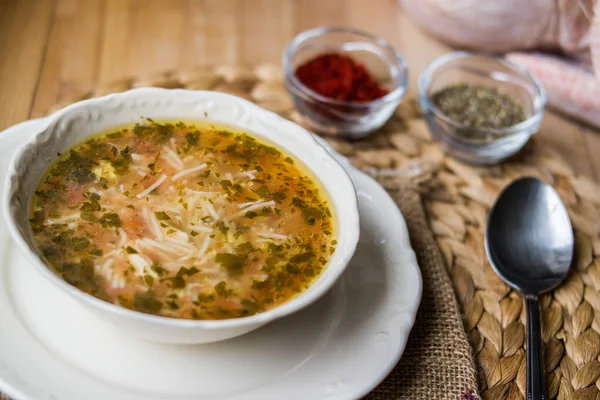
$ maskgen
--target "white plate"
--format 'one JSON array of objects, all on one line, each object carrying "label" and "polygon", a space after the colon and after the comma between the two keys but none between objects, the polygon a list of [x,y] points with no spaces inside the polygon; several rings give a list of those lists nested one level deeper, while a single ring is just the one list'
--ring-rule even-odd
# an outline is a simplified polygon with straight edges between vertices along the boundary
[{"label": "white plate", "polygon": [[[274,400],[353,399],[362,397],[379,384],[398,362],[413,324],[421,296],[421,277],[403,217],[387,193],[371,178],[355,169],[341,156],[335,155],[349,172],[357,189],[360,210],[361,238],[357,251],[348,269],[328,294],[308,308],[243,336],[218,343],[192,346],[158,344],[133,338],[89,314],[64,292],[53,286],[39,275],[9,239],[4,219],[0,224],[0,390],[18,400],[111,400],[198,399]],[[0,186],[4,182],[7,166],[15,149],[45,125],[45,120],[34,120],[20,124],[0,133]]]}]

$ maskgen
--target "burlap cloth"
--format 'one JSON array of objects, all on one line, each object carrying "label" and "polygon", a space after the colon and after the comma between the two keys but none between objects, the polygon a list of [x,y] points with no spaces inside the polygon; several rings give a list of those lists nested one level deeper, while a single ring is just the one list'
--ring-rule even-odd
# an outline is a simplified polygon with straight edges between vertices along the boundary
[{"label": "burlap cloth", "polygon": [[404,354],[392,373],[373,391],[365,398],[368,400],[388,400],[405,399],[474,400],[478,398],[476,364],[464,330],[455,294],[438,248],[425,216],[420,196],[414,183],[409,179],[397,176],[375,176],[388,192],[400,209],[407,223],[412,246],[416,253],[423,280],[423,290],[421,303]]}]

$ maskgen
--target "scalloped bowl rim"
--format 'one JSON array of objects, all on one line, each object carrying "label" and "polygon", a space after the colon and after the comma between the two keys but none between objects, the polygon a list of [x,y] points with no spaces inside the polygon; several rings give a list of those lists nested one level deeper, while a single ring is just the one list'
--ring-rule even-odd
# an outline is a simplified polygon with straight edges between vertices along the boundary
[{"label": "scalloped bowl rim", "polygon": [[[359,237],[359,221],[358,204],[354,186],[347,172],[309,132],[300,126],[258,106],[250,101],[224,93],[208,91],[197,91],[181,89],[138,88],[123,92],[77,102],[58,111],[50,117],[49,124],[16,152],[10,163],[3,195],[3,209],[9,232],[20,248],[44,277],[78,300],[82,301],[101,311],[120,317],[166,327],[211,330],[218,330],[232,328],[257,327],[296,312],[317,300],[329,290],[341,275],[355,252]],[[112,102],[129,99],[140,100],[147,96],[172,96],[176,102],[182,97],[194,97],[198,101],[215,101],[222,100],[239,106],[258,118],[268,119],[270,124],[274,124],[288,136],[295,135],[298,143],[320,154],[335,171],[336,179],[341,179],[344,193],[333,193],[326,188],[327,183],[314,164],[308,162],[294,149],[284,148],[303,162],[321,182],[328,193],[333,207],[334,199],[345,197],[343,208],[334,207],[338,228],[338,247],[322,273],[307,289],[295,297],[272,309],[247,317],[218,320],[194,320],[173,318],[142,313],[101,300],[70,285],[55,273],[50,268],[32,249],[17,227],[15,199],[21,178],[17,170],[17,166],[28,151],[39,149],[45,142],[40,140],[46,135],[50,136],[56,132],[56,126],[65,118],[78,111],[96,106],[107,107]],[[211,119],[209,115],[205,121],[227,124],[247,131],[255,136],[263,137],[279,146],[275,139],[252,128],[247,128],[233,122],[227,122]],[[199,121],[206,118],[195,116],[170,118],[192,121]],[[27,190],[27,206],[28,210],[32,190]],[[342,232],[341,228],[342,222],[346,230]],[[91,131],[86,137],[95,134]],[[116,122],[113,126],[123,125]]]}]

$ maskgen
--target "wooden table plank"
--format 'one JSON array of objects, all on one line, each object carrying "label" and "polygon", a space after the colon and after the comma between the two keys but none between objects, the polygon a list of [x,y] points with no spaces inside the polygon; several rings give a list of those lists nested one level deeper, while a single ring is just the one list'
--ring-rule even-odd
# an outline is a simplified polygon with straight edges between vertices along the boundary
[{"label": "wooden table plank", "polygon": [[265,62],[279,62],[284,47],[294,34],[293,15],[293,5],[290,1],[270,0],[254,0],[250,2],[242,1],[239,8],[240,26],[239,34],[240,38],[238,51],[240,59],[245,63],[253,64]]},{"label": "wooden table plank", "polygon": [[293,1],[293,11],[294,33],[296,34],[305,30],[319,26],[347,26],[346,20],[347,8],[344,1],[328,1],[300,0]]},{"label": "wooden table plank", "polygon": [[108,84],[131,74],[129,63],[129,51],[131,39],[131,29],[130,25],[131,13],[131,0],[106,0],[104,9],[105,13],[103,23],[99,58],[100,62],[98,74],[98,82],[101,84]]},{"label": "wooden table plank", "polygon": [[43,65],[39,83],[32,111],[33,115],[45,114],[55,103],[70,99],[93,88],[98,78],[99,55],[102,21],[104,17],[104,0],[58,0],[52,29],[50,34],[47,52]]},{"label": "wooden table plank", "polygon": [[190,66],[197,65],[201,66],[239,63],[238,51],[239,47],[238,22],[237,0],[224,0],[216,2],[209,0],[194,1],[190,0],[188,27],[185,40],[185,65]]},{"label": "wooden table plank", "polygon": [[[398,31],[397,16],[400,11],[399,6],[392,1],[388,0],[372,0],[367,8],[362,0],[345,0],[344,8],[346,8],[344,25],[368,32],[387,40],[395,46],[398,44]],[[405,49],[399,48],[401,52]]]},{"label": "wooden table plank", "polygon": [[180,67],[180,61],[182,57],[182,44],[186,20],[185,15],[184,2],[180,0],[136,0],[131,3],[129,23],[132,25],[128,45],[129,73],[134,73],[138,75],[149,75],[158,71],[162,71]]},{"label": "wooden table plank", "polygon": [[419,73],[432,61],[436,58],[448,52],[453,51],[452,48],[441,43],[426,34],[419,28],[415,22],[402,13],[396,14],[397,25],[399,26],[398,36],[393,44],[402,51],[404,57],[408,64],[409,72],[409,87],[416,92],[417,88]]},{"label": "wooden table plank", "polygon": [[40,1],[28,0],[2,0],[0,4],[0,46],[0,89],[0,130],[28,118],[29,116],[48,39],[48,33],[51,27],[55,2],[51,0]]}]

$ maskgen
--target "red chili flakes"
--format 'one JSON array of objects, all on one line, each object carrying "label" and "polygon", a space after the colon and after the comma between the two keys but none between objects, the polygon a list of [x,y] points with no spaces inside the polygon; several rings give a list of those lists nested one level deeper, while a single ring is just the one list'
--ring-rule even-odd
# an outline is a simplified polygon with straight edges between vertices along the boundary
[{"label": "red chili flakes", "polygon": [[384,96],[389,92],[376,83],[373,78],[368,72],[363,65],[356,63],[352,58],[339,54],[332,53],[321,55],[305,63],[298,67],[295,73],[299,80],[306,86],[315,92],[326,97],[337,100],[353,102],[368,102]]}]

